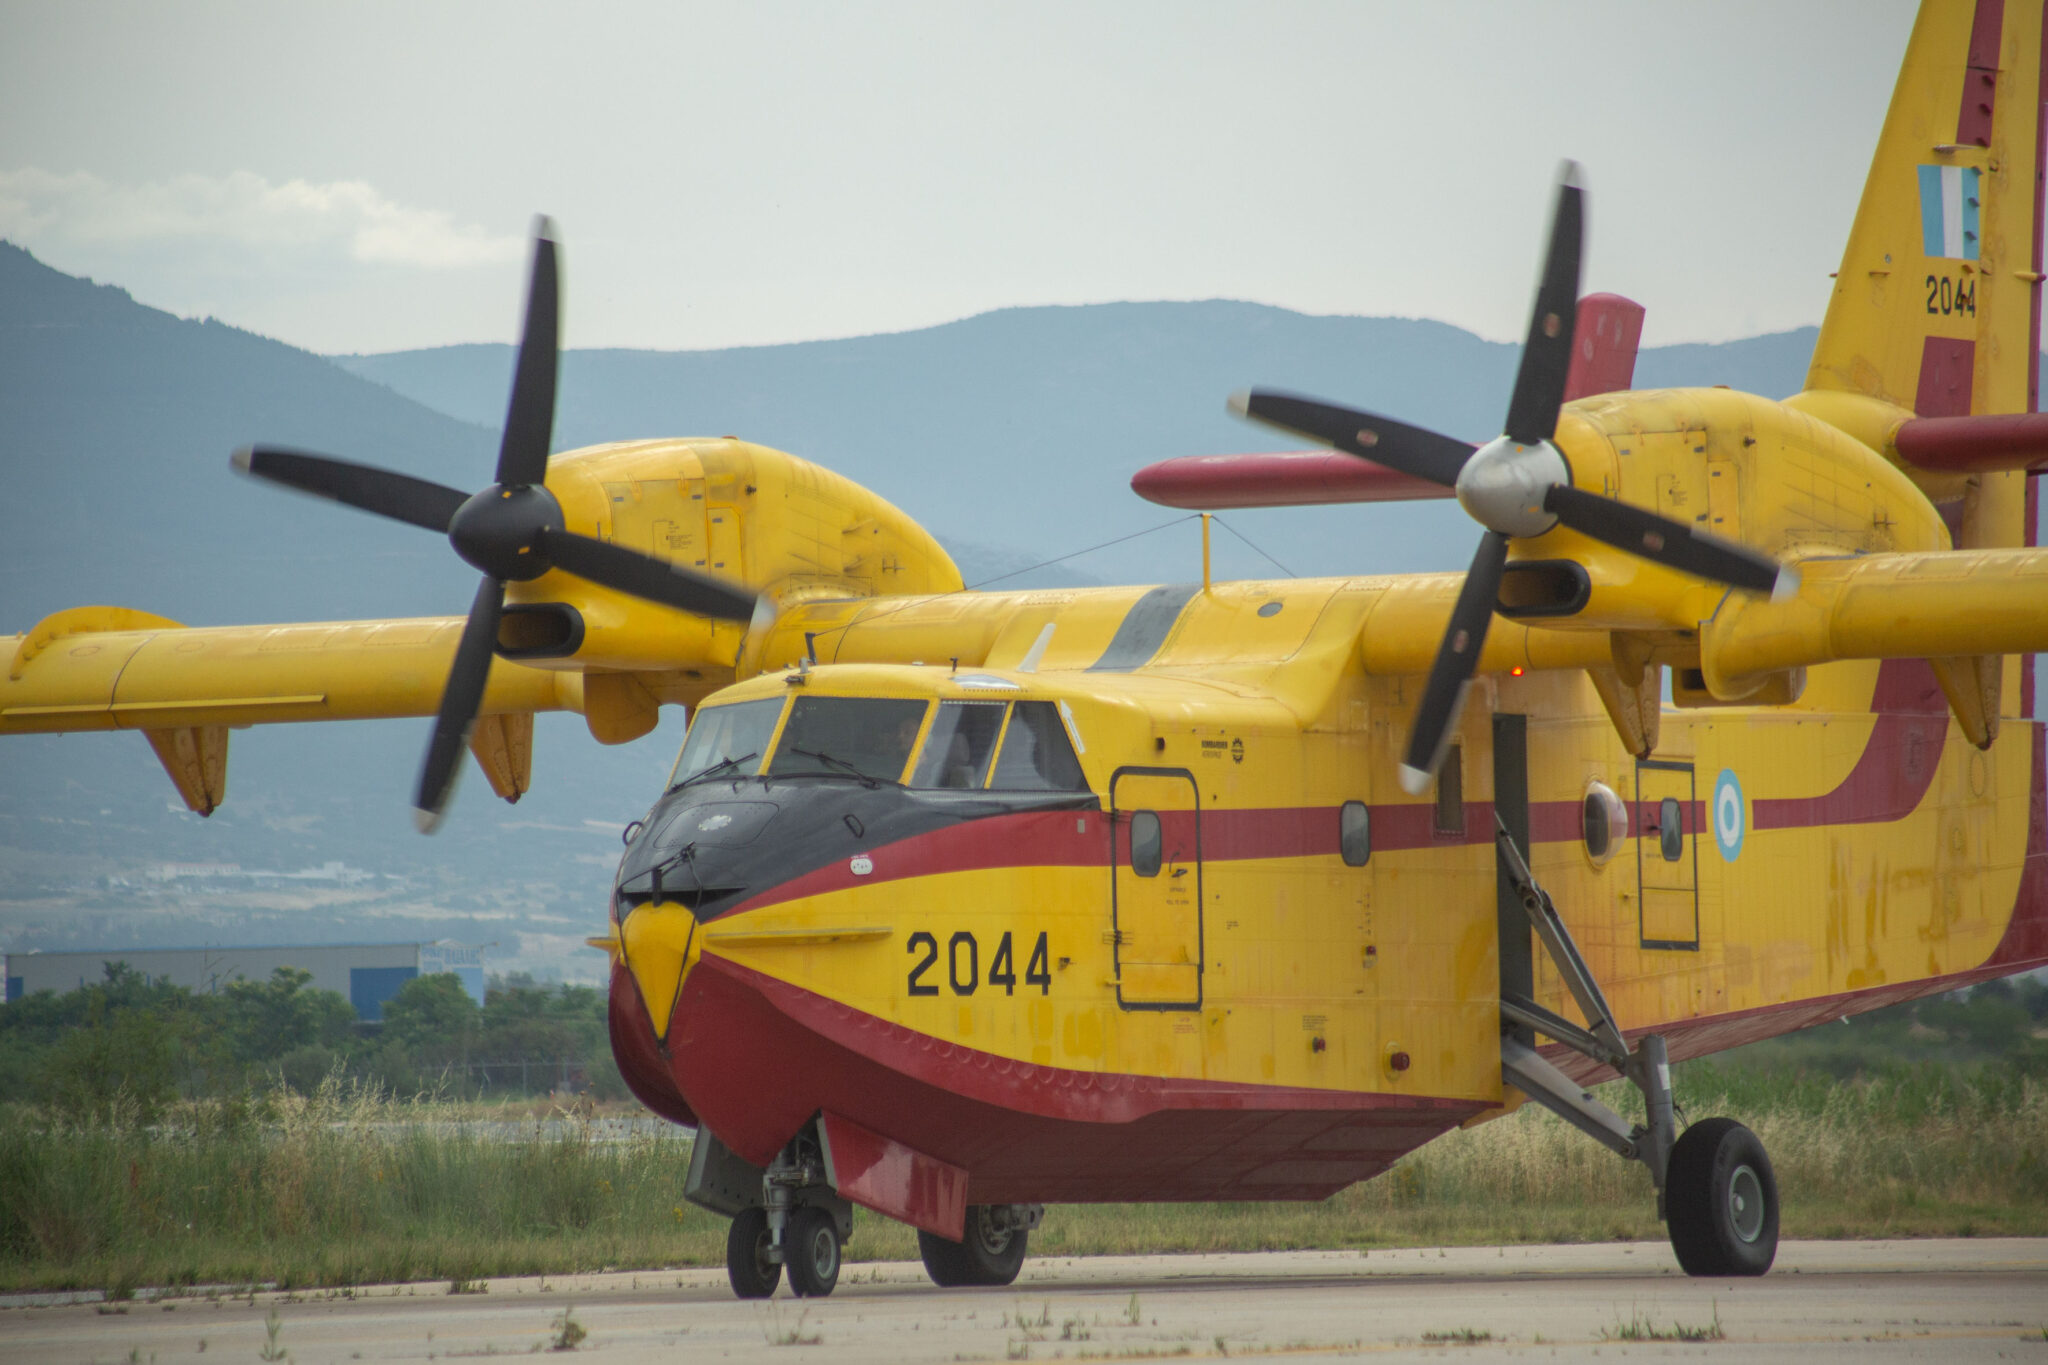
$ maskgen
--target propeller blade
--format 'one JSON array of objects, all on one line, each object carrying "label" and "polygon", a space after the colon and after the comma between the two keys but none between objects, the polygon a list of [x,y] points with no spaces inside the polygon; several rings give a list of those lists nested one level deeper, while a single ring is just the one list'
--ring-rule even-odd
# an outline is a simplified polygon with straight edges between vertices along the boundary
[{"label": "propeller blade", "polygon": [[1509,537],[1489,530],[1482,538],[1466,576],[1424,690],[1399,775],[1404,790],[1416,795],[1426,788],[1439,767],[1477,664],[1495,608],[1506,559]]},{"label": "propeller blade", "polygon": [[756,596],[714,576],[687,569],[670,562],[581,535],[557,530],[544,530],[538,534],[536,549],[557,567],[612,589],[687,612],[722,620],[750,621],[756,609]]},{"label": "propeller blade", "polygon": [[1552,486],[1545,495],[1545,508],[1571,529],[1658,564],[1750,592],[1767,594],[1779,601],[1798,591],[1797,571],[1752,548],[1721,538],[1624,502],[1561,484]]},{"label": "propeller blade", "polygon": [[548,217],[537,217],[525,319],[494,482],[508,487],[544,482],[551,442],[558,367],[559,288],[554,227]]},{"label": "propeller blade", "polygon": [[503,584],[487,576],[482,579],[453,660],[422,769],[415,798],[415,822],[421,833],[432,833],[439,824],[482,700],[494,652],[503,602]]},{"label": "propeller blade", "polygon": [[374,467],[282,447],[257,445],[240,448],[231,455],[231,465],[245,474],[436,532],[446,533],[454,513],[470,495],[439,484]]},{"label": "propeller blade", "polygon": [[1229,405],[1237,414],[1308,438],[1387,467],[1447,487],[1454,486],[1460,471],[1476,447],[1451,437],[1379,416],[1300,396],[1268,390],[1253,390],[1231,396]]},{"label": "propeller blade", "polygon": [[1503,434],[1523,446],[1553,438],[1569,372],[1579,290],[1584,208],[1579,165],[1567,160],[1561,169],[1549,244]]}]

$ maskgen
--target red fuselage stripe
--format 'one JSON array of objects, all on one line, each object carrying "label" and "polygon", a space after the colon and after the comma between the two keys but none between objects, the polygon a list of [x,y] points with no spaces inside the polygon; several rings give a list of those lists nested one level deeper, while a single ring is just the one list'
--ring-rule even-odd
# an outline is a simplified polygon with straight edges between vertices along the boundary
[{"label": "red fuselage stripe", "polygon": [[[1911,814],[1923,801],[1940,764],[1948,727],[1947,704],[1929,666],[1921,660],[1890,660],[1881,664],[1873,699],[1876,723],[1855,768],[1831,791],[1814,797],[1752,799],[1751,826],[1763,830],[1894,821]],[[867,855],[872,871],[856,876],[850,859],[812,870],[741,905],[745,910],[841,891],[860,884],[968,871],[1037,866],[1110,867],[1122,849],[1112,849],[1109,817],[1105,812],[1068,810],[995,816],[946,827],[874,849]],[[1245,809],[1211,808],[1200,811],[1200,858],[1205,862],[1333,856],[1339,854],[1339,809],[1328,805]],[[1464,802],[1460,831],[1439,831],[1433,802],[1370,805],[1371,846],[1375,853],[1491,843],[1495,815],[1491,802]],[[1538,845],[1579,839],[1583,806],[1577,800],[1530,803],[1531,839]],[[1168,849],[1194,847],[1195,812],[1161,812]],[[1704,832],[1704,799],[1685,801],[1685,833],[1692,837]],[[1634,833],[1640,837],[1653,822],[1651,808],[1638,802]]]},{"label": "red fuselage stripe", "polygon": [[1894,821],[1906,817],[1922,803],[1939,767],[1949,726],[1947,703],[1926,661],[1899,659],[1881,663],[1873,703],[1877,721],[1854,769],[1832,792],[1810,798],[1757,798],[1752,801],[1751,828],[1761,830]]}]

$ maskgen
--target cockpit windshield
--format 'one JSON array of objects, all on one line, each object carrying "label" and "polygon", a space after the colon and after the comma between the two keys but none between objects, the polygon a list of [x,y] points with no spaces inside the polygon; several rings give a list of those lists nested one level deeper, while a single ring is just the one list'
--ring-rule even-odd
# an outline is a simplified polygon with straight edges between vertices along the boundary
[{"label": "cockpit windshield", "polygon": [[942,701],[910,783],[916,788],[977,789],[983,788],[1007,707],[1004,702],[964,701]]},{"label": "cockpit windshield", "polygon": [[998,790],[1076,791],[1087,790],[1087,782],[1055,703],[1021,700],[1014,705],[1010,722],[1006,729],[991,786]]},{"label": "cockpit windshield", "polygon": [[671,776],[671,788],[700,776],[751,775],[757,772],[782,709],[782,697],[699,708]]},{"label": "cockpit windshield", "polygon": [[1045,701],[943,700],[817,695],[797,695],[767,763],[762,763],[786,703],[779,697],[702,707],[696,715],[672,774],[671,789],[697,780],[758,775],[836,774],[869,782],[904,782],[917,789],[977,791],[1086,791],[1089,786],[1057,703]]},{"label": "cockpit windshield", "polygon": [[767,770],[770,776],[837,773],[873,781],[900,782],[929,706],[924,700],[819,696],[799,696],[793,703],[791,714]]}]

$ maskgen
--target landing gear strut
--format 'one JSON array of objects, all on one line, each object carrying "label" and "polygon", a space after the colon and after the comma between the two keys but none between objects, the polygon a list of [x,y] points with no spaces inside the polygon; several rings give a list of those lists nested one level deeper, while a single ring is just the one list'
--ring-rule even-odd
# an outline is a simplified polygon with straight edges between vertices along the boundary
[{"label": "landing gear strut", "polygon": [[1702,1120],[1678,1134],[1667,1052],[1661,1035],[1646,1035],[1632,1051],[1613,1020],[1612,1011],[1547,893],[1536,883],[1510,834],[1497,818],[1496,851],[1536,933],[1589,1023],[1584,1028],[1516,993],[1502,990],[1503,1025],[1527,1027],[1621,1073],[1643,1092],[1647,1123],[1632,1126],[1509,1031],[1501,1041],[1504,1080],[1625,1158],[1644,1163],[1658,1192],[1658,1208],[1682,1267],[1693,1276],[1763,1275],[1774,1261],[1779,1223],[1777,1184],[1761,1143],[1751,1131],[1727,1117]]}]

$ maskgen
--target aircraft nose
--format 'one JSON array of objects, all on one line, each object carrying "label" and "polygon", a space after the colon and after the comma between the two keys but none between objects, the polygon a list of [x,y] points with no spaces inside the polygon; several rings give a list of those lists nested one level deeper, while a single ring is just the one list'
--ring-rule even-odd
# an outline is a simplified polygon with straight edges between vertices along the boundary
[{"label": "aircraft nose", "polygon": [[672,792],[647,818],[645,830],[628,848],[620,863],[614,889],[616,908],[621,920],[632,919],[640,908],[650,904],[678,903],[706,919],[729,907],[764,870],[758,837],[780,809],[774,801],[709,799],[701,788]]},{"label": "aircraft nose", "polygon": [[624,916],[619,926],[620,954],[641,992],[656,1038],[665,1040],[676,1000],[694,958],[696,919],[687,906],[665,901],[644,904]]}]

